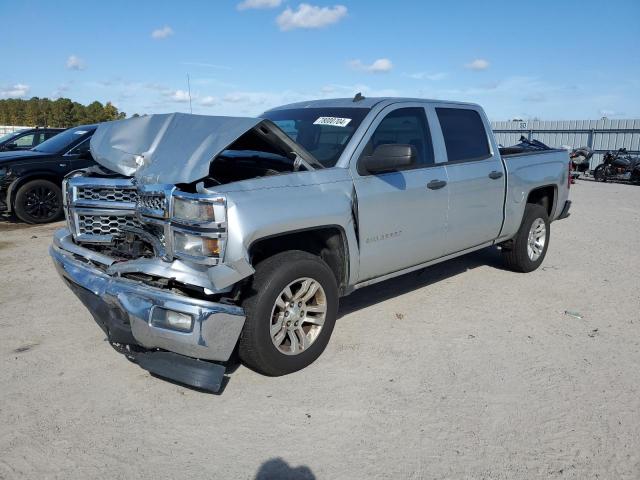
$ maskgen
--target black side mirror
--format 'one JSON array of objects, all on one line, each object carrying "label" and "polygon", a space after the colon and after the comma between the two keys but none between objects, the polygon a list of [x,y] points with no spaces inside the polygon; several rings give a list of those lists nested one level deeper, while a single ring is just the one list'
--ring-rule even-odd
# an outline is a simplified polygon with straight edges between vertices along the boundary
[{"label": "black side mirror", "polygon": [[4,145],[4,148],[7,150],[15,150],[19,147],[18,146],[16,143],[12,142]]},{"label": "black side mirror", "polygon": [[381,144],[375,150],[372,155],[363,157],[362,166],[365,171],[359,173],[368,173],[373,174],[388,171],[397,170],[408,167],[415,163],[417,156],[417,151],[415,146],[407,144]]}]

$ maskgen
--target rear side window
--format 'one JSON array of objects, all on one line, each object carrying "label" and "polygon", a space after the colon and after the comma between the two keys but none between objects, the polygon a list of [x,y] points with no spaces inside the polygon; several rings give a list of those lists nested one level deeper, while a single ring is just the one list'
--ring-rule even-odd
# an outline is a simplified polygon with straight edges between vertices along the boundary
[{"label": "rear side window", "polygon": [[31,133],[32,134],[25,135],[16,139],[14,143],[19,147],[25,148],[26,147],[31,148],[34,144],[34,140],[35,134]]},{"label": "rear side window", "polygon": [[436,108],[436,111],[444,138],[449,163],[453,161],[478,160],[490,157],[490,151],[486,132],[481,118],[477,111],[468,109],[448,108]]}]

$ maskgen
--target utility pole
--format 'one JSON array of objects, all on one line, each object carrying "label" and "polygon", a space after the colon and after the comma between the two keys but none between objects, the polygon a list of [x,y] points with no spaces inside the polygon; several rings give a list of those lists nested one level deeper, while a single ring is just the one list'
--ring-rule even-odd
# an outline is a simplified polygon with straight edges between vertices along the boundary
[{"label": "utility pole", "polygon": [[187,78],[188,90],[189,102],[190,112],[192,115],[192,103],[190,87],[190,78],[188,73],[187,72]]}]

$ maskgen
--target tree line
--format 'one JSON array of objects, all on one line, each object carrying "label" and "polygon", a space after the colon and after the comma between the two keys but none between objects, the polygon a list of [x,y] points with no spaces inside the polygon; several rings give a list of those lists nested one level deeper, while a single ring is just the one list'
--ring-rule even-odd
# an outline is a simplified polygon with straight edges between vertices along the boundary
[{"label": "tree line", "polygon": [[0,125],[31,126],[45,126],[66,128],[79,125],[122,119],[126,117],[125,112],[121,112],[110,102],[103,104],[97,101],[84,105],[66,98],[59,98],[55,100],[34,97],[28,100],[18,99],[6,99],[0,100]]}]

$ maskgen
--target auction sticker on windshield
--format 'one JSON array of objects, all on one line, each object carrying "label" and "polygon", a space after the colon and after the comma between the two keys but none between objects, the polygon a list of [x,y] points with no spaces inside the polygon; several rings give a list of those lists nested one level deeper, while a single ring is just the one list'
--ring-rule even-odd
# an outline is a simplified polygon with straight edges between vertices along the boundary
[{"label": "auction sticker on windshield", "polygon": [[350,118],[328,117],[319,117],[315,122],[314,120],[314,125],[327,125],[341,127],[346,127],[351,120]]}]

